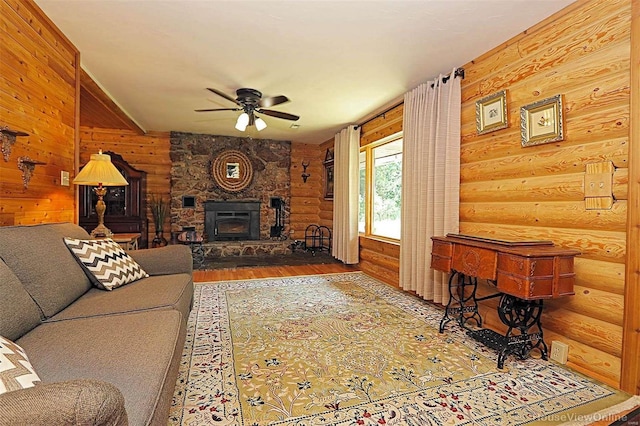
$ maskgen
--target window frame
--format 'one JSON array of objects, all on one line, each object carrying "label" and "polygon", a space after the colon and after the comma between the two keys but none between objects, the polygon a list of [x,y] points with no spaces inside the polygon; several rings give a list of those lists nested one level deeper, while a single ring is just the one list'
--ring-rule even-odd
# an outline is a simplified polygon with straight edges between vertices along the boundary
[{"label": "window frame", "polygon": [[364,221],[364,233],[359,231],[359,236],[373,238],[398,243],[402,240],[372,233],[373,219],[373,185],[374,149],[379,147],[396,141],[403,138],[403,132],[400,131],[372,142],[360,147],[359,153],[365,153],[365,183],[364,187],[365,191],[364,204],[365,204]]}]

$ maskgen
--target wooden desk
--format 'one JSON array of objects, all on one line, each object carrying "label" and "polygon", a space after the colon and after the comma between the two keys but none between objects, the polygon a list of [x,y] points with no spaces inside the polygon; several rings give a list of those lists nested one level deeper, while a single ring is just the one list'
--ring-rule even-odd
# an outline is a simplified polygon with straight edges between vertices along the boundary
[{"label": "wooden desk", "polygon": [[138,242],[141,236],[141,233],[118,233],[120,234],[115,234],[110,238],[114,241],[118,243],[126,250],[138,250]]},{"label": "wooden desk", "polygon": [[[446,237],[432,237],[433,244],[431,262],[431,268],[450,274],[449,285],[450,296],[440,327],[441,334],[449,322],[454,320],[467,329],[470,336],[499,351],[498,368],[502,368],[504,361],[510,353],[522,359],[526,358],[534,347],[540,350],[543,359],[547,359],[547,346],[544,341],[540,319],[543,307],[543,300],[574,294],[573,289],[575,274],[573,269],[574,259],[581,252],[555,247],[552,241],[504,241],[449,233]],[[478,301],[497,297],[501,298],[498,307],[499,318],[509,329],[504,336],[491,330],[482,329],[482,320],[478,312]],[[477,279],[484,279],[496,286],[498,293],[482,298],[476,298]],[[470,320],[474,321],[479,329],[468,329],[465,324]]]}]

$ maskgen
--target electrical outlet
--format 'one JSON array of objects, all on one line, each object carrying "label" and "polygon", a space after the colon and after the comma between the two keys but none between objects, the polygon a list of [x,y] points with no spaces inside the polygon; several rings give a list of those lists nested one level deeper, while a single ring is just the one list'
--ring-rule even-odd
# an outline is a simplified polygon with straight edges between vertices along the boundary
[{"label": "electrical outlet", "polygon": [[69,172],[67,171],[61,171],[61,181],[60,181],[62,186],[70,186],[69,179]]},{"label": "electrical outlet", "polygon": [[566,364],[567,362],[569,346],[563,342],[557,341],[552,341],[551,347],[550,358],[561,364]]}]

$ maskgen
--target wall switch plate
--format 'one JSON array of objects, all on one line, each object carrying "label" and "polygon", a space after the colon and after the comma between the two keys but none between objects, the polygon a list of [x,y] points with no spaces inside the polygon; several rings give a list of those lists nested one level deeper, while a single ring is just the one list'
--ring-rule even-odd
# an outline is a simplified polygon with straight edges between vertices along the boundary
[{"label": "wall switch plate", "polygon": [[567,364],[569,346],[563,342],[557,341],[552,341],[550,354],[550,358],[561,364]]},{"label": "wall switch plate", "polygon": [[70,186],[69,178],[70,176],[68,171],[61,171],[61,186]]}]

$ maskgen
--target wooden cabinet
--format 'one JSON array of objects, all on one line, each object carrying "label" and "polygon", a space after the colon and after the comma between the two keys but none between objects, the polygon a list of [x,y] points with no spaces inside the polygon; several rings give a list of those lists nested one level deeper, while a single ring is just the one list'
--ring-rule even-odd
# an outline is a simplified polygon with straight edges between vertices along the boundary
[{"label": "wooden cabinet", "polygon": [[[148,221],[146,215],[146,172],[136,169],[130,165],[118,154],[108,151],[104,153],[111,156],[111,161],[130,184],[126,186],[114,187],[107,187],[107,193],[104,199],[106,206],[104,224],[114,233],[123,234],[137,233],[141,234],[139,246],[145,249],[148,245]],[[79,225],[90,232],[97,226],[98,221],[95,209],[97,198],[91,186],[80,186],[79,203]]]}]

